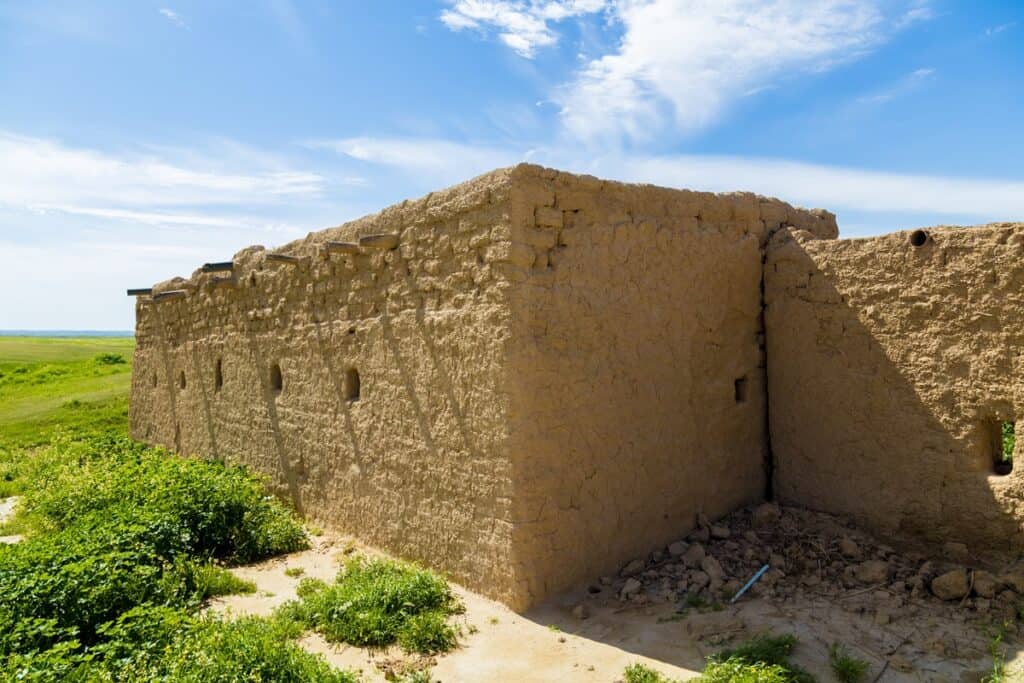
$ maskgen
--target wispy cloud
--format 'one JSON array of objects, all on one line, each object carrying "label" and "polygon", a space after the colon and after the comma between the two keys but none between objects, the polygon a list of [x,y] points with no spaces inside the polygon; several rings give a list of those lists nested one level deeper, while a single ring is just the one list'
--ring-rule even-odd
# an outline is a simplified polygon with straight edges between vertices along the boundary
[{"label": "wispy cloud", "polygon": [[713,0],[605,0],[589,2],[527,0],[459,0],[441,13],[441,20],[452,30],[493,28],[504,43],[523,56],[532,57],[538,48],[558,42],[554,22],[604,11],[623,34],[617,46],[602,56],[585,60],[577,74],[555,92],[553,99],[561,106],[561,120],[568,131],[580,139],[608,141],[624,137],[636,141],[650,140],[668,131],[690,133],[718,122],[734,101],[793,74],[824,71],[868,53],[899,30],[933,16],[927,0]]},{"label": "wispy cloud", "polygon": [[165,7],[159,9],[159,13],[169,20],[173,24],[179,28],[185,29],[189,29],[188,25],[182,17],[178,13],[171,9]]},{"label": "wispy cloud", "polygon": [[439,139],[363,138],[323,143],[343,154],[415,175],[459,167],[463,176],[526,159],[553,166],[631,182],[651,182],[667,186],[713,191],[751,191],[805,205],[870,212],[898,212],[956,216],[976,216],[978,220],[1024,218],[1024,180],[946,177],[922,174],[905,174],[777,159],[732,156],[615,154],[583,159],[572,146],[540,148],[528,151],[514,148],[481,148]]},{"label": "wispy cloud", "polygon": [[121,208],[164,206],[240,204],[244,203],[265,204],[289,198],[314,197],[320,195],[325,181],[320,174],[286,168],[268,168],[261,172],[242,172],[223,168],[223,161],[192,159],[188,165],[157,156],[137,154],[115,154],[65,145],[58,141],[0,132],[0,204],[27,206],[81,206]]},{"label": "wispy cloud", "polygon": [[719,156],[683,155],[625,159],[621,175],[624,179],[657,183],[678,187],[692,187],[714,191],[748,190],[805,205],[870,212],[914,212],[955,216],[976,216],[979,220],[1024,219],[1024,181],[994,178],[968,178],[899,173],[771,159]]},{"label": "wispy cloud", "polygon": [[440,16],[441,21],[452,30],[458,31],[470,29],[484,31],[490,28],[496,29],[499,40],[525,58],[532,58],[538,49],[556,44],[559,36],[550,25],[568,18],[599,12],[609,4],[609,0],[453,0],[449,9],[443,10]]},{"label": "wispy cloud", "polygon": [[529,150],[518,151],[513,149],[482,145],[477,145],[440,139],[408,138],[355,137],[333,140],[309,141],[305,146],[315,149],[328,149],[355,160],[398,169],[404,172],[417,174],[428,173],[438,182],[456,182],[501,166],[513,165],[530,157]]},{"label": "wispy cloud", "polygon": [[1017,26],[1018,22],[1015,21],[1006,23],[987,28],[985,32],[986,35],[989,36],[997,35],[1003,32],[1013,28]]},{"label": "wispy cloud", "polygon": [[936,70],[929,67],[916,69],[894,83],[884,88],[857,98],[857,102],[861,104],[882,104],[915,91],[920,87],[934,78]]}]

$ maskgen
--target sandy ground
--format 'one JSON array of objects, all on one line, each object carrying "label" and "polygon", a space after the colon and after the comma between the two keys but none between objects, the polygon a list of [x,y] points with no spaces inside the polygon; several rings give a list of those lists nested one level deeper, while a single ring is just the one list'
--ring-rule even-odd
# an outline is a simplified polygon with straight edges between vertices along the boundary
[{"label": "sandy ground", "polygon": [[[19,497],[13,496],[5,499],[0,499],[0,523],[2,523],[12,515]],[[0,543],[15,543],[21,540],[21,535],[11,535],[7,536],[0,536]]]},{"label": "sandy ground", "polygon": [[[921,608],[912,618],[884,624],[877,623],[871,595],[859,590],[831,598],[805,594],[783,603],[760,598],[745,598],[735,605],[708,611],[691,610],[678,615],[671,605],[620,603],[607,589],[594,594],[584,586],[520,616],[500,604],[456,586],[455,591],[466,606],[465,613],[455,618],[463,633],[457,650],[430,660],[405,655],[396,649],[377,651],[329,644],[313,633],[301,642],[336,666],[360,671],[364,681],[385,682],[385,672],[430,666],[434,679],[443,683],[502,681],[583,683],[620,681],[626,665],[641,662],[675,679],[696,678],[708,655],[762,632],[793,633],[800,641],[792,659],[824,682],[834,680],[827,664],[831,644],[842,642],[853,655],[870,663],[869,681],[885,683],[939,682],[958,683],[978,682],[992,668],[988,650],[991,634],[966,620]],[[257,593],[216,599],[209,608],[230,614],[269,614],[278,606],[291,599],[302,576],[332,581],[345,557],[353,552],[374,556],[383,554],[343,537],[315,536],[311,549],[233,570],[237,575],[257,583]],[[1018,641],[1004,644],[1010,681],[1024,681],[1024,649]],[[18,499],[11,497],[0,501],[0,523],[11,515]],[[286,576],[286,569],[302,569],[301,577]],[[19,536],[5,536],[0,543],[18,542]]]},{"label": "sandy ground", "polygon": [[[676,615],[670,605],[630,606],[602,594],[593,595],[583,586],[521,616],[499,604],[456,586],[455,590],[466,606],[466,613],[456,618],[464,630],[459,649],[430,661],[412,660],[396,650],[376,651],[328,644],[313,634],[302,643],[337,666],[361,671],[365,681],[384,681],[387,668],[431,666],[434,679],[446,683],[481,681],[565,682],[620,681],[625,666],[639,661],[671,677],[685,680],[697,676],[707,656],[730,644],[766,631],[795,634],[800,640],[792,659],[824,682],[834,680],[827,664],[830,644],[843,643],[852,654],[871,663],[868,680],[887,683],[979,681],[992,665],[987,651],[989,635],[968,624],[922,613],[907,621],[883,625],[875,623],[873,611],[858,604],[862,596],[852,594],[833,601],[807,596],[782,605],[754,597],[716,611]],[[312,549],[234,570],[237,575],[255,582],[259,592],[246,596],[231,596],[217,600],[210,609],[236,614],[268,614],[277,606],[294,597],[299,578],[284,575],[287,568],[302,568],[304,576],[332,580],[347,552],[380,555],[345,538],[316,537]],[[1024,672],[1024,655],[1018,646],[1006,646],[1011,670]],[[573,614],[580,604],[586,605],[587,618],[581,619]],[[1024,680],[1024,674],[1011,674],[1007,680]]]}]

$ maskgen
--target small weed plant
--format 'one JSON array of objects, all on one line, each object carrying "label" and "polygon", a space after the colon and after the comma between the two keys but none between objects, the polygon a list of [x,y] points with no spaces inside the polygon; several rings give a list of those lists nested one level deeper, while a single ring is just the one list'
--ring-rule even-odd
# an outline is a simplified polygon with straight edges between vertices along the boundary
[{"label": "small weed plant", "polygon": [[989,653],[992,659],[992,670],[981,679],[981,683],[1004,683],[1010,680],[1007,675],[1005,656],[1005,650],[1003,646],[1003,641],[1005,637],[1005,629],[1000,627],[993,633],[989,643]]},{"label": "small weed plant", "polygon": [[861,683],[866,680],[869,667],[867,662],[856,658],[849,654],[845,647],[839,644],[832,644],[829,653],[829,661],[832,672],[840,683]]},{"label": "small weed plant", "polygon": [[448,651],[456,645],[457,632],[448,622],[448,617],[462,610],[446,581],[430,571],[405,563],[387,560],[369,560],[359,557],[350,558],[332,585],[313,579],[302,579],[297,590],[301,600],[289,603],[281,608],[281,615],[314,629],[331,642],[341,642],[358,646],[383,647],[396,643],[409,652],[428,654]]},{"label": "small weed plant", "polygon": [[[801,669],[789,663],[790,656],[797,642],[793,635],[776,636],[764,634],[733,648],[721,652],[709,658],[705,668],[697,683],[814,683],[813,677]],[[628,666],[624,673],[624,683],[677,683],[641,663]]]},{"label": "small weed plant", "polygon": [[677,683],[676,681],[667,678],[655,670],[643,664],[636,663],[627,667],[624,672],[624,683]]}]

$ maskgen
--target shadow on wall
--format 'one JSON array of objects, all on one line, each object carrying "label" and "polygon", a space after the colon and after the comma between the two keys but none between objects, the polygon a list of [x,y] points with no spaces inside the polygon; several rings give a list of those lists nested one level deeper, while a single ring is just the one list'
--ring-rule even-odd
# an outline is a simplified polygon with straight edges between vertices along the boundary
[{"label": "shadow on wall", "polygon": [[278,359],[273,365],[261,350],[260,337],[249,327],[247,334],[251,357],[255,362],[260,381],[260,395],[263,400],[271,430],[274,447],[278,462],[279,471],[286,485],[289,497],[299,515],[305,515],[305,508],[301,488],[301,480],[305,474],[301,453],[294,460],[289,457],[280,426],[277,404],[277,399],[282,387],[281,372]]},{"label": "shadow on wall", "polygon": [[[878,532],[905,541],[925,540],[933,551],[949,540],[966,544],[973,553],[1019,550],[1023,541],[1020,510],[1024,466],[1003,477],[995,474],[992,430],[996,420],[1004,418],[1014,398],[1004,387],[980,387],[968,361],[950,359],[951,336],[962,332],[935,323],[945,306],[953,317],[962,317],[969,301],[948,298],[933,281],[941,275],[918,273],[919,281],[898,287],[899,274],[889,275],[884,253],[874,256],[881,272],[875,280],[877,288],[850,280],[875,277],[845,255],[857,245],[803,243],[782,234],[772,246],[766,274],[768,290],[767,325],[771,436],[775,463],[775,489],[780,502],[850,516]],[[906,269],[913,274],[919,265],[910,254]],[[893,242],[895,247],[912,249],[903,238]],[[977,404],[971,414],[962,406]]]}]

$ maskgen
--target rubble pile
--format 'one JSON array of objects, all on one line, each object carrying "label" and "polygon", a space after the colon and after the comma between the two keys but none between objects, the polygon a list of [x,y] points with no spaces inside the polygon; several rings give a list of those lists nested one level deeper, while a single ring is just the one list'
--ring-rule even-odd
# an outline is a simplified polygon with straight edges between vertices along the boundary
[{"label": "rubble pile", "polygon": [[1024,571],[995,572],[972,566],[966,545],[947,543],[941,559],[930,559],[919,553],[901,553],[867,535],[840,517],[767,503],[740,510],[713,524],[700,515],[697,528],[683,539],[626,564],[616,576],[605,576],[588,590],[595,600],[626,605],[675,605],[680,615],[693,608],[714,609],[727,602],[766,564],[769,568],[745,595],[783,602],[799,598],[825,598],[849,610],[872,611],[877,624],[915,615],[921,610],[949,609],[952,619],[1004,623],[1015,631],[1024,588]]}]

